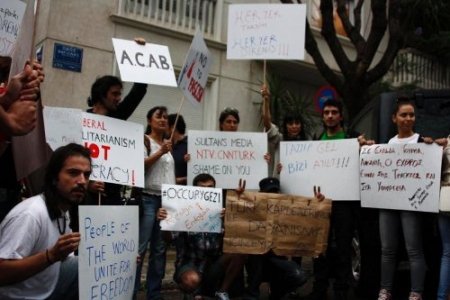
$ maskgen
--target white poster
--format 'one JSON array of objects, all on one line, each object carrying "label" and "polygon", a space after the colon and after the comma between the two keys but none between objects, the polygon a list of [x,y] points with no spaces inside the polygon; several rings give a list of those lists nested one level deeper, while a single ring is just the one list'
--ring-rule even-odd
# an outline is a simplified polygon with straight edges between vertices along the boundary
[{"label": "white poster", "polygon": [[0,56],[6,56],[11,57],[16,45],[16,41],[19,35],[26,6],[25,2],[17,0],[10,0],[6,1],[1,1],[0,4]]},{"label": "white poster", "polygon": [[282,170],[280,174],[281,191],[286,194],[303,195],[313,195],[313,190],[314,186],[320,186],[322,194],[333,200],[360,200],[359,181],[359,145],[356,139],[341,139],[343,140],[322,141],[280,142],[280,161],[282,164]]},{"label": "white poster", "polygon": [[82,144],[82,131],[81,127],[82,117],[82,111],[79,109],[45,106],[43,111],[46,141],[53,151],[62,146],[72,143]]},{"label": "white poster", "polygon": [[304,58],[306,15],[306,5],[302,4],[237,4],[229,6],[228,25],[227,54],[227,59],[252,59],[293,60],[291,59],[303,60]]},{"label": "white poster", "polygon": [[78,269],[79,279],[79,299],[104,299],[127,300],[132,299],[135,280],[139,241],[139,212],[137,206],[79,206],[79,227],[81,238],[79,249]]},{"label": "white poster", "polygon": [[180,231],[197,232],[206,232],[221,233],[222,229],[222,225],[221,212],[223,207],[222,200],[222,189],[216,188],[210,188],[187,186],[162,184],[162,207],[167,210],[167,218],[159,223],[162,230]]},{"label": "white poster", "polygon": [[440,180],[442,157],[442,147],[435,144],[431,145],[420,143],[418,144],[381,144],[369,146],[364,146],[361,151],[360,165],[361,187],[361,196],[362,206],[368,207],[430,212],[438,212],[439,206],[439,200]]},{"label": "white poster", "polygon": [[145,45],[140,45],[133,41],[112,38],[116,59],[120,72],[122,81],[125,81],[176,87],[177,84],[168,47],[163,45],[147,43]]},{"label": "white poster", "polygon": [[240,178],[246,180],[246,189],[259,189],[259,181],[268,176],[268,164],[263,157],[267,152],[267,133],[241,132],[203,131],[190,130],[188,134],[188,152],[190,155],[190,160],[188,163],[188,182],[192,182],[193,178],[197,175],[203,173],[207,173],[213,176],[217,182],[217,187],[229,189],[233,189],[237,188]]},{"label": "white poster", "polygon": [[194,105],[197,105],[201,103],[203,98],[212,61],[211,55],[204,41],[202,33],[197,29],[183,67],[178,78],[179,86],[182,91],[184,96]]},{"label": "white poster", "polygon": [[91,151],[92,165],[92,171],[90,179],[95,181],[99,181],[131,186],[144,187],[144,145],[143,141],[144,137],[143,126],[139,124],[120,120],[96,114],[82,112],[82,139],[83,145]]}]

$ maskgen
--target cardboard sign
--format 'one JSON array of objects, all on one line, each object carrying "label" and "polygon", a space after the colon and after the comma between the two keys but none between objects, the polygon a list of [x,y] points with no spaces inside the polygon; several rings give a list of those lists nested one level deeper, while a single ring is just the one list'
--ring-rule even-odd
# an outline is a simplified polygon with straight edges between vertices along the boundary
[{"label": "cardboard sign", "polygon": [[162,207],[167,210],[167,219],[160,221],[161,229],[164,230],[198,232],[208,232],[221,233],[222,229],[222,221],[220,216],[222,209],[222,189],[175,185],[162,184]]},{"label": "cardboard sign", "polygon": [[304,59],[305,30],[306,22],[306,5],[302,4],[239,4],[239,5],[229,5],[228,26],[227,53],[227,59],[279,59],[281,60]]},{"label": "cardboard sign", "polygon": [[104,299],[127,300],[132,299],[135,280],[139,241],[139,212],[137,206],[79,206],[79,220],[81,239],[79,247],[78,271],[79,275],[79,299]]},{"label": "cardboard sign", "polygon": [[45,134],[47,143],[53,151],[62,146],[72,143],[82,144],[82,130],[80,125],[82,121],[82,111],[78,109],[45,106],[43,111],[44,117]]},{"label": "cardboard sign", "polygon": [[247,184],[247,189],[259,189],[259,181],[268,176],[268,163],[264,160],[264,156],[267,152],[267,133],[238,132],[204,131],[190,131],[188,133],[188,152],[191,157],[188,163],[188,182],[192,182],[193,178],[197,175],[203,173],[211,174],[215,178],[218,187],[230,189],[236,188],[240,179],[245,179]]},{"label": "cardboard sign", "polygon": [[245,192],[239,196],[233,191],[227,191],[224,245],[224,252],[231,253],[263,254],[272,249],[276,255],[291,256],[307,256],[316,257],[320,254],[325,252],[327,246],[331,208],[331,201],[327,200],[320,202],[317,199],[291,195]]},{"label": "cardboard sign", "polygon": [[143,126],[139,124],[120,120],[96,114],[82,112],[82,141],[84,146],[91,150],[92,166],[91,180],[99,181],[131,186],[144,187],[144,161]]},{"label": "cardboard sign", "polygon": [[356,139],[342,139],[344,140],[321,141],[283,142],[280,143],[280,161],[283,167],[280,176],[281,190],[285,193],[299,195],[304,195],[313,194],[313,186],[320,186],[322,193],[333,200],[360,200],[359,181],[359,145]]},{"label": "cardboard sign", "polygon": [[212,57],[204,41],[201,31],[197,29],[183,67],[180,73],[178,80],[179,86],[186,98],[194,105],[200,104],[204,96],[204,92],[206,87],[209,72],[212,62]]},{"label": "cardboard sign", "polygon": [[25,13],[26,3],[18,0],[9,0],[7,1],[1,1],[0,6],[0,56],[6,56],[10,57],[15,49],[16,41],[19,35],[24,14]]},{"label": "cardboard sign", "polygon": [[362,206],[366,207],[431,212],[438,212],[439,208],[439,195],[442,157],[442,147],[436,145],[419,144],[381,144],[369,146],[364,146],[361,151],[360,165],[361,187],[361,196]]},{"label": "cardboard sign", "polygon": [[118,64],[122,80],[125,81],[176,87],[177,85],[168,46],[146,43],[145,46],[137,44],[135,41],[131,41],[118,39],[112,39],[114,47],[116,59]]}]

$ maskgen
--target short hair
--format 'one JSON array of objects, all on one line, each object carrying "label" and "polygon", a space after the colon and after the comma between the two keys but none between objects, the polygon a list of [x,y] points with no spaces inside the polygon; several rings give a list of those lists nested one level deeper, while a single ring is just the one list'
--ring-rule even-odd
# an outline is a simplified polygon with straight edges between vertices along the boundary
[{"label": "short hair", "polygon": [[[166,112],[167,114],[167,107],[163,106],[155,106],[148,111],[146,116],[147,120],[150,120],[155,112],[159,111],[158,110],[162,112]],[[150,134],[151,132],[151,126],[149,125],[147,125],[146,129],[145,134]]]},{"label": "short hair", "polygon": [[91,107],[95,104],[99,102],[104,98],[106,97],[109,90],[112,86],[118,86],[123,87],[123,83],[122,82],[118,77],[109,75],[106,75],[101,77],[96,79],[96,80],[92,85],[91,90],[91,94],[87,101],[88,102],[88,106]]},{"label": "short hair", "polygon": [[[178,115],[178,120],[176,124],[176,129],[179,133],[184,135],[186,131],[186,124],[182,115]],[[173,126],[175,123],[177,116],[177,114],[169,114],[168,117],[168,121],[169,127]]]},{"label": "short hair", "polygon": [[295,140],[306,140],[305,127],[305,125],[302,118],[300,114],[296,113],[289,112],[284,116],[282,124],[283,138],[285,140],[290,140],[293,138],[288,137],[287,130],[287,124],[297,121],[301,124],[301,128],[300,132],[298,136]]},{"label": "short hair", "polygon": [[324,102],[322,110],[322,115],[323,117],[323,112],[326,106],[330,106],[335,107],[337,108],[341,116],[343,116],[343,106],[341,102],[337,100],[333,99],[329,99]]},{"label": "short hair", "polygon": [[205,173],[200,173],[202,174],[198,174],[193,180],[193,186],[198,186],[198,183],[201,182],[212,181],[214,182],[214,186],[216,186],[216,182],[214,177],[212,175]]},{"label": "short hair", "polygon": [[236,118],[237,122],[240,123],[239,111],[235,108],[227,107],[220,113],[219,120],[219,125],[220,125],[224,122],[227,117],[231,115],[232,116],[235,118]]},{"label": "short hair", "polygon": [[59,174],[63,168],[64,164],[69,157],[78,156],[85,157],[88,161],[91,166],[91,162],[90,151],[86,148],[81,145],[73,143],[71,143],[55,150],[52,155],[48,163],[44,179],[44,185],[43,187],[45,199],[50,218],[53,220],[59,217],[60,213],[58,206],[60,199],[59,192],[56,185],[58,181]]}]

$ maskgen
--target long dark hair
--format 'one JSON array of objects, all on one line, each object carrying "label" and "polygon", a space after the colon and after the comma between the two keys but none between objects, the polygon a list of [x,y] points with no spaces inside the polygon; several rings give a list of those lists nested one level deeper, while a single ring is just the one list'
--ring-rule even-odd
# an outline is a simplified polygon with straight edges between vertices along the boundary
[{"label": "long dark hair", "polygon": [[74,156],[80,156],[88,159],[91,165],[90,151],[84,147],[78,144],[72,143],[67,145],[59,148],[54,151],[51,157],[47,166],[44,181],[43,193],[45,197],[46,206],[51,220],[54,220],[61,216],[61,213],[58,205],[61,200],[61,197],[57,189],[57,183],[59,178],[59,174],[68,158]]},{"label": "long dark hair", "polygon": [[[288,141],[299,141],[306,140],[306,136],[305,132],[304,123],[302,118],[299,114],[293,113],[287,113],[284,118],[282,124],[282,126],[283,140]],[[288,136],[287,124],[291,123],[293,122],[299,122],[301,125],[300,132],[297,136],[293,137]]]},{"label": "long dark hair", "polygon": [[[152,108],[148,111],[146,118],[147,116],[147,121],[151,120],[153,114],[159,110],[161,113],[166,112],[167,114],[167,107],[163,106],[156,106]],[[147,125],[146,129],[145,134],[150,134],[152,130],[151,131],[151,126],[147,124]]]},{"label": "long dark hair", "polygon": [[87,101],[89,107],[92,107],[95,103],[99,102],[106,97],[110,87],[114,86],[118,86],[123,87],[122,81],[117,77],[115,76],[107,75],[96,79],[91,88],[91,94]]}]

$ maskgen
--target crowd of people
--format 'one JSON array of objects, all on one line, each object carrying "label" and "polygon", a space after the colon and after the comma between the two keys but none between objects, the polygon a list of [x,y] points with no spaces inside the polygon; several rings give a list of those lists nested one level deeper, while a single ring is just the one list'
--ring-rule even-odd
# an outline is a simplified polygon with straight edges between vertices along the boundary
[{"label": "crowd of people", "polygon": [[[39,87],[44,78],[43,70],[37,62],[27,64],[22,72],[10,79],[0,95],[1,163],[2,167],[0,198],[0,299],[78,299],[77,258],[74,253],[80,242],[77,220],[77,205],[97,204],[99,197],[102,205],[123,205],[125,187],[115,184],[90,181],[91,160],[89,151],[76,143],[56,149],[48,163],[42,193],[22,201],[17,181],[11,182],[14,174],[2,170],[12,170],[10,137],[29,133],[35,126]],[[270,284],[270,299],[282,299],[303,285],[306,279],[301,267],[302,259],[278,256],[271,252],[261,255],[231,254],[222,252],[223,234],[179,232],[170,233],[162,231],[159,222],[168,216],[161,203],[161,184],[187,184],[187,164],[190,158],[187,148],[186,124],[182,116],[168,113],[166,106],[155,106],[147,112],[147,129],[143,138],[144,146],[145,186],[138,196],[141,200],[142,212],[139,223],[139,255],[134,298],[139,290],[143,259],[149,250],[147,275],[147,300],[162,300],[161,290],[166,264],[166,250],[170,242],[176,247],[176,256],[174,280],[187,297],[199,300],[209,297],[225,300],[238,296],[248,299],[259,299],[259,285],[264,281]],[[313,259],[314,283],[311,293],[304,298],[310,300],[327,299],[329,280],[333,278],[333,299],[340,300],[348,298],[352,274],[352,240],[357,232],[361,248],[361,274],[359,295],[364,299],[390,300],[395,298],[394,279],[399,242],[404,240],[410,265],[411,285],[409,300],[420,300],[424,297],[427,268],[424,252],[424,212],[362,208],[358,201],[333,201],[330,223],[330,232],[327,252]],[[273,123],[270,110],[270,92],[264,85],[261,90],[263,101],[262,118],[271,151],[265,158],[272,167],[271,176],[260,181],[260,192],[280,193],[279,173],[284,169],[279,159],[279,141],[306,141],[301,115],[290,112],[286,114],[280,128]],[[134,84],[130,92],[122,99],[122,82],[115,76],[102,76],[93,83],[88,101],[89,112],[127,121],[145,95],[148,87],[144,84]],[[415,106],[409,99],[398,99],[392,118],[398,133],[390,140],[389,144],[436,143],[445,148],[442,185],[450,185],[450,149],[447,138],[432,140],[414,132]],[[316,138],[323,141],[356,138],[361,146],[375,143],[362,135],[344,128],[343,108],[341,102],[332,99],[325,102],[322,109],[323,132]],[[442,253],[437,300],[448,300],[450,287],[450,215],[441,213],[425,220],[438,222],[442,245]],[[238,131],[240,120],[239,111],[233,108],[226,108],[219,114],[219,131]],[[199,174],[191,185],[202,187],[221,187],[210,174]],[[313,196],[322,202],[324,195],[315,190]]]}]

